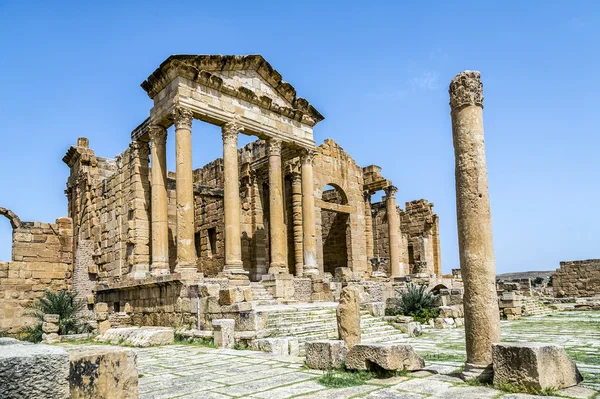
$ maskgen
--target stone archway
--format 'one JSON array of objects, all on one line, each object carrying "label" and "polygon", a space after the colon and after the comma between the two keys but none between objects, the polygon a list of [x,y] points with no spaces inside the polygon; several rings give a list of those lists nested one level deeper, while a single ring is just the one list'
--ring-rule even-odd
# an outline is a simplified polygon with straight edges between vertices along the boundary
[{"label": "stone archway", "polygon": [[5,216],[10,222],[13,229],[13,230],[18,228],[21,226],[21,222],[19,218],[15,213],[10,210],[6,208],[0,207],[0,215]]},{"label": "stone archway", "polygon": [[340,209],[339,205],[347,205],[348,201],[346,193],[337,185],[329,183],[325,186],[322,193],[321,222],[321,228],[323,252],[323,271],[328,272],[333,274],[337,267],[349,267],[348,261],[349,257],[349,250],[351,246],[350,214]]}]

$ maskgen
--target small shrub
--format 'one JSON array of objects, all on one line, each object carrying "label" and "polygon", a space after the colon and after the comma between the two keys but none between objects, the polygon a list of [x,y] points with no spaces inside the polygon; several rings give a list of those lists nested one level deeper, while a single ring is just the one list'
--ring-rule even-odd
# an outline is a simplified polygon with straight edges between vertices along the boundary
[{"label": "small shrub", "polygon": [[395,310],[390,308],[386,309],[386,314],[391,316],[398,315],[412,316],[416,322],[426,323],[431,319],[437,318],[439,315],[439,309],[434,306],[437,296],[431,293],[426,291],[427,286],[423,285],[419,286],[412,283],[408,283],[406,291],[402,293],[400,298],[396,301],[397,309]]},{"label": "small shrub", "polygon": [[33,317],[37,320],[33,325],[23,327],[19,332],[19,337],[24,340],[32,342],[40,342],[42,339],[42,326],[44,315],[49,314],[57,314],[59,317],[58,328],[59,326],[59,335],[75,334],[84,332],[84,328],[77,314],[85,308],[85,303],[77,298],[77,293],[62,290],[57,292],[45,291],[42,297],[37,299],[31,304],[26,307],[25,315]]}]

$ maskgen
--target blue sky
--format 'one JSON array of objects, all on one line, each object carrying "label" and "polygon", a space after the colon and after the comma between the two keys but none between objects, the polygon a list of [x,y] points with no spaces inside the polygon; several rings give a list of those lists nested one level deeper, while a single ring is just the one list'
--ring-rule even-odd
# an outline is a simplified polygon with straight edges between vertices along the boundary
[{"label": "blue sky", "polygon": [[[497,268],[499,272],[556,269],[560,260],[600,258],[600,184],[600,115],[597,94],[600,90],[600,3],[595,1],[409,2],[393,1],[213,2],[194,1],[60,2],[0,1],[0,116],[0,205],[11,209],[25,221],[52,221],[68,212],[64,188],[69,169],[60,160],[78,136],[86,136],[98,156],[113,157],[127,147],[131,130],[147,117],[152,102],[138,85],[170,54],[262,54],[284,77],[327,118],[315,128],[316,141],[332,137],[362,165],[378,164],[399,189],[398,203],[423,198],[433,201],[440,217],[443,267],[445,273],[458,266],[453,155],[447,88],[452,76],[465,69],[481,70],[484,87],[484,121]],[[196,121],[193,134],[194,167],[199,167],[222,154],[219,129]],[[0,260],[10,258],[10,224],[0,217]],[[171,168],[174,155],[172,138],[168,139]]]}]

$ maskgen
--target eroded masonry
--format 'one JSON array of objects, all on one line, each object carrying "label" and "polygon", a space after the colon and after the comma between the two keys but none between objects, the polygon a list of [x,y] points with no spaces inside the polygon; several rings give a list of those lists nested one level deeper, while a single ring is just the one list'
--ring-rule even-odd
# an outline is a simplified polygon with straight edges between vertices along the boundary
[{"label": "eroded masonry", "polygon": [[[79,138],[62,159],[71,170],[65,192],[68,198],[68,218],[59,218],[55,224],[23,223],[6,209],[1,212],[13,222],[13,261],[0,263],[0,328],[17,328],[23,324],[23,305],[46,289],[74,288],[90,305],[105,301],[116,314],[127,306],[131,313],[172,315],[143,320],[145,324],[172,324],[176,313],[189,313],[196,324],[201,313],[198,289],[200,283],[218,284],[222,288],[248,285],[278,301],[324,301],[338,299],[334,282],[344,278],[374,289],[381,300],[386,289],[393,297],[393,283],[407,280],[406,276],[435,281],[441,277],[439,219],[426,199],[408,202],[403,210],[396,204],[396,188],[377,165],[360,166],[332,138],[317,146],[313,138],[313,129],[324,117],[260,56],[171,56],[141,84],[154,103],[148,118],[132,131],[130,146],[114,158],[97,157],[86,138]],[[191,139],[193,118],[222,127],[223,155],[200,169],[192,169]],[[174,154],[166,154],[167,129],[171,127],[176,149]],[[238,134],[252,135],[258,139],[238,150]],[[371,202],[371,196],[379,191],[385,192],[382,202]],[[175,158],[176,171],[167,171],[167,157]]]}]

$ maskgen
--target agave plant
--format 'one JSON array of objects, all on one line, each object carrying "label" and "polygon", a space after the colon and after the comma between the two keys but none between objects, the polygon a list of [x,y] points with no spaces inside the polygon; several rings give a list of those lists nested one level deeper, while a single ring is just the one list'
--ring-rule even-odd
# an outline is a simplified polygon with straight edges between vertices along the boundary
[{"label": "agave plant", "polygon": [[55,292],[49,291],[45,291],[43,296],[37,299],[31,304],[26,307],[25,315],[33,317],[37,320],[33,325],[23,327],[20,331],[20,335],[22,339],[33,342],[38,342],[42,340],[42,326],[44,315],[49,314],[57,314],[59,318],[58,326],[60,335],[72,334],[82,332],[82,325],[78,317],[78,313],[85,308],[85,303],[77,298],[77,293],[64,290]]}]

